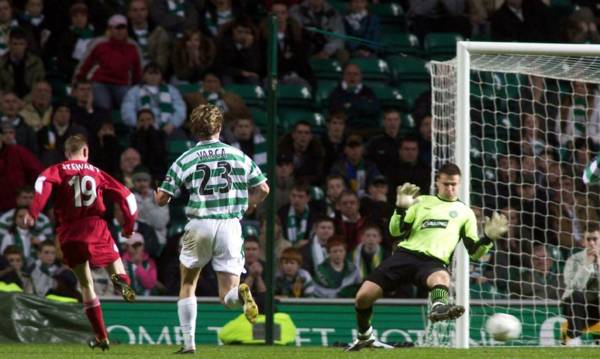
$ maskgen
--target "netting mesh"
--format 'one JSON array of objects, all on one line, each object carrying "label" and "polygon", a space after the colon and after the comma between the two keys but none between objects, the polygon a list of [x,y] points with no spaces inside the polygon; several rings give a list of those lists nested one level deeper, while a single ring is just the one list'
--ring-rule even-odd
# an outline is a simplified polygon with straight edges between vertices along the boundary
[{"label": "netting mesh", "polygon": [[[517,55],[472,55],[471,60],[470,89],[470,171],[470,202],[478,217],[481,234],[483,227],[483,218],[496,210],[506,214],[510,221],[509,232],[481,262],[471,264],[470,286],[471,306],[470,336],[472,345],[498,344],[487,337],[484,328],[487,317],[496,312],[507,312],[518,317],[523,325],[523,336],[507,345],[559,345],[563,336],[583,334],[584,343],[591,343],[596,321],[593,314],[578,312],[572,301],[573,273],[565,273],[566,260],[576,253],[587,250],[586,236],[600,220],[600,192],[597,185],[585,186],[581,178],[586,164],[590,162],[600,141],[600,58]],[[456,122],[457,69],[454,61],[432,63],[433,167],[438,168],[442,162],[455,159],[454,147]],[[580,332],[566,332],[566,319],[570,314],[575,318],[588,319]],[[598,280],[587,283],[581,291],[586,298],[598,300]]]}]

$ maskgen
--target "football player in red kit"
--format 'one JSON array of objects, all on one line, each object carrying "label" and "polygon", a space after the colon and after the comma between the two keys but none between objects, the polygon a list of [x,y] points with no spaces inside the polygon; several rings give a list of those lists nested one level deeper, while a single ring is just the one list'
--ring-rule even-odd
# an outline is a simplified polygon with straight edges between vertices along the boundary
[{"label": "football player in red kit", "polygon": [[65,143],[65,153],[67,161],[52,166],[43,171],[38,177],[35,184],[35,196],[24,221],[31,226],[39,214],[43,209],[50,195],[54,192],[54,210],[56,221],[56,231],[65,263],[73,270],[79,281],[81,288],[84,308],[95,334],[95,339],[89,343],[92,348],[98,347],[104,350],[108,349],[109,344],[99,300],[95,293],[90,267],[104,267],[108,272],[116,288],[120,290],[126,301],[135,301],[135,294],[130,285],[130,279],[126,274],[115,243],[102,216],[105,211],[105,205],[103,201],[103,193],[107,194],[120,206],[125,218],[122,235],[128,238],[132,233],[135,219],[137,215],[137,205],[133,194],[123,185],[109,175],[88,162],[89,149],[85,137],[77,134],[68,138]]}]

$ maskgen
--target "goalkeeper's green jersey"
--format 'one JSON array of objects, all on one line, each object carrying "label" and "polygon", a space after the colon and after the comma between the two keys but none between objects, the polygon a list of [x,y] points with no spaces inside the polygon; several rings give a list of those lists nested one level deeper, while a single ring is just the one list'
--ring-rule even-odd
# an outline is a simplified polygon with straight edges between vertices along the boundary
[{"label": "goalkeeper's green jersey", "polygon": [[459,201],[449,201],[443,200],[436,196],[424,195],[418,197],[418,201],[402,213],[395,212],[390,220],[389,229],[392,236],[399,236],[405,239],[397,245],[402,248],[436,258],[448,264],[460,239],[462,239],[469,253],[473,259],[477,259],[487,252],[492,246],[491,242],[488,238],[478,239],[477,224],[474,212],[466,205]]}]

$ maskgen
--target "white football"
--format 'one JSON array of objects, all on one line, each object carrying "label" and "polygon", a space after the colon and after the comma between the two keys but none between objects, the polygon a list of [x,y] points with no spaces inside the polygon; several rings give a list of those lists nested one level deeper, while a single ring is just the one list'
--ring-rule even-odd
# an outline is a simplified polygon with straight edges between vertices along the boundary
[{"label": "white football", "polygon": [[521,334],[522,329],[522,325],[519,319],[512,315],[504,313],[497,313],[488,318],[486,325],[486,330],[491,337],[498,341],[506,341],[518,338]]}]

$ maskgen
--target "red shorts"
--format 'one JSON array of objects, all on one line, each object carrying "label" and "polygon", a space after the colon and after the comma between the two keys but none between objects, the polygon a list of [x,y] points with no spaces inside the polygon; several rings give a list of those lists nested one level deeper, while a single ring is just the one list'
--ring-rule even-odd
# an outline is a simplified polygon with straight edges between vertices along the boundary
[{"label": "red shorts", "polygon": [[108,229],[105,221],[99,218],[88,218],[76,222],[60,226],[57,230],[57,234],[63,254],[63,262],[72,268],[89,260],[90,267],[105,267],[120,258],[118,249]]}]

